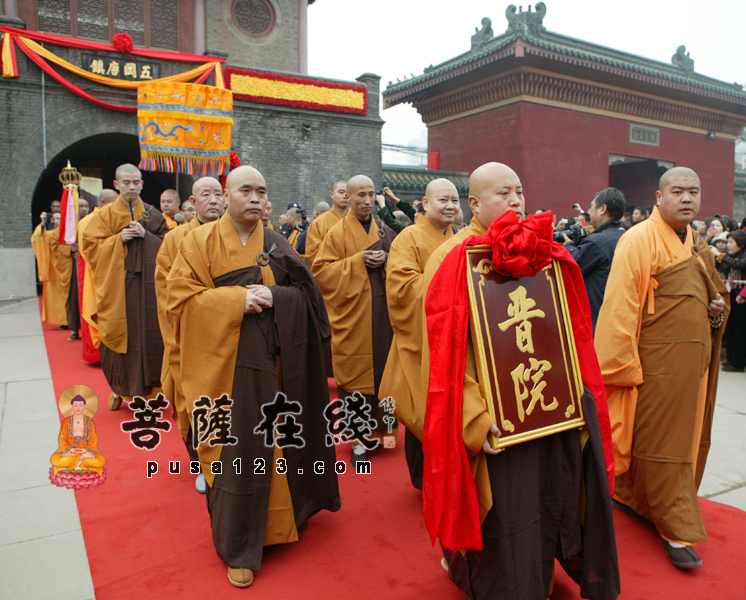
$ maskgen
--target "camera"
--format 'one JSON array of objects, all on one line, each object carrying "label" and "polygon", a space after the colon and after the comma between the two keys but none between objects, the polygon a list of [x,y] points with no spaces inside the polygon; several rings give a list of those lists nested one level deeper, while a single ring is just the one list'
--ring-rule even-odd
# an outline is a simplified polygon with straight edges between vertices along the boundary
[{"label": "camera", "polygon": [[554,232],[553,237],[554,241],[560,243],[565,243],[563,233],[566,234],[575,245],[580,239],[588,234],[581,224],[576,222],[571,225],[564,230]]}]

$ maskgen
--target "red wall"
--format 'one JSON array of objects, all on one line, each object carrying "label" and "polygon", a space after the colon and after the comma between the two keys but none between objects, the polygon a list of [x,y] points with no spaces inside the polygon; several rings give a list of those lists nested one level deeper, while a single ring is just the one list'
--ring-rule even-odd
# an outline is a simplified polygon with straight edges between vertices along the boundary
[{"label": "red wall", "polygon": [[[470,172],[485,162],[498,161],[511,166],[521,178],[527,200],[527,213],[540,208],[551,209],[561,216],[573,216],[572,203],[579,202],[585,209],[596,192],[608,187],[609,171],[608,158],[610,153],[668,161],[694,169],[701,177],[703,201],[700,216],[732,213],[734,192],[734,142],[660,127],[660,148],[629,143],[629,121],[525,102],[512,104],[430,127],[428,134],[428,151],[440,151],[439,169]],[[656,200],[653,196],[640,204],[653,206]]]}]

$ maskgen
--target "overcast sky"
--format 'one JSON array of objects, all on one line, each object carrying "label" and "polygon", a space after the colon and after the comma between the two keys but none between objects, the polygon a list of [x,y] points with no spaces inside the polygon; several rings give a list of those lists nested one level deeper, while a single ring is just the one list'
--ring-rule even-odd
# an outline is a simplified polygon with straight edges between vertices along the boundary
[{"label": "overcast sky", "polygon": [[[505,12],[510,0],[318,0],[308,8],[309,74],[352,81],[364,72],[372,72],[381,76],[381,90],[398,77],[420,75],[426,66],[440,63],[469,50],[471,37],[483,17],[490,17],[495,35],[501,34],[507,27]],[[746,0],[722,0],[718,2],[641,0],[608,1],[545,0],[547,10],[543,24],[550,31],[668,63],[679,45],[685,45],[693,60],[696,72],[728,82],[746,83]],[[384,143],[407,145],[426,145],[425,127],[416,111],[408,104],[382,110],[381,116],[386,122],[382,135]],[[384,162],[394,162],[385,155]]]}]

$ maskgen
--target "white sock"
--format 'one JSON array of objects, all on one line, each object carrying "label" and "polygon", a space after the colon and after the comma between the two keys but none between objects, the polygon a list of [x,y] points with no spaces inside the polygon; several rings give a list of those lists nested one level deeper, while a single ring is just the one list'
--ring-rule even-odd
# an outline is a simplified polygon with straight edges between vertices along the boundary
[{"label": "white sock", "polygon": [[365,453],[366,452],[366,448],[362,445],[354,445],[353,448],[353,453],[356,455],[361,455]]},{"label": "white sock", "polygon": [[671,542],[667,542],[672,548],[676,548],[678,549],[685,548],[686,546],[682,544]]}]

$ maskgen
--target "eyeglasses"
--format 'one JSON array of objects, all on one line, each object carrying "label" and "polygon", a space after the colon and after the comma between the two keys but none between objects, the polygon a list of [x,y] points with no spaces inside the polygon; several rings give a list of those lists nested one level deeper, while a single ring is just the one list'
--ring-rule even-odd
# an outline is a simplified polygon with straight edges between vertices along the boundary
[{"label": "eyeglasses", "polygon": [[196,210],[192,207],[185,209],[181,212],[193,212]]}]

